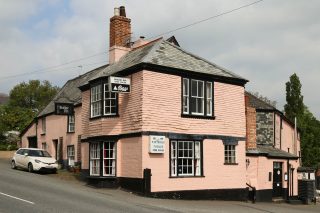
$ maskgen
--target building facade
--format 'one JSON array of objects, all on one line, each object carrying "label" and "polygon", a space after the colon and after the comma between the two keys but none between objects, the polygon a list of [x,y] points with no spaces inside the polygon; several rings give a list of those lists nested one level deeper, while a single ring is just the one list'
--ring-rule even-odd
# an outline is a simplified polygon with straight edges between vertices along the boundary
[{"label": "building facade", "polygon": [[[264,133],[263,137],[274,138],[273,142],[263,138],[264,143],[277,144],[276,149],[284,149],[291,143],[286,141],[286,130],[278,129],[269,130],[267,125],[251,125],[253,129],[248,128],[248,110],[250,106],[245,104],[245,84],[249,81],[237,75],[181,48],[174,37],[167,40],[161,38],[150,41],[141,38],[133,43],[130,39],[131,31],[131,20],[127,17],[123,6],[115,9],[115,14],[110,20],[110,35],[109,64],[98,68],[67,82],[57,95],[22,134],[22,147],[44,147],[66,167],[81,165],[81,173],[90,183],[106,187],[120,186],[127,189],[150,196],[168,198],[246,200],[248,193],[248,184],[256,187],[259,191],[272,188],[264,178],[270,174],[262,169],[258,176],[254,176],[255,170],[263,166],[261,162],[269,166],[274,163],[265,155],[260,155],[260,141],[249,142],[248,138],[260,138],[260,130]],[[127,88],[114,86],[113,76],[131,83]],[[268,122],[264,115],[259,116],[255,108],[251,107],[251,113],[259,123]],[[278,161],[284,172],[287,158],[280,158]],[[274,115],[275,123],[280,122],[284,128],[286,123]],[[289,162],[293,165],[296,158],[292,155]],[[295,146],[290,146],[292,153]],[[123,92],[113,92],[117,89]],[[257,131],[257,134],[248,134]],[[249,148],[248,143],[254,147]]]}]

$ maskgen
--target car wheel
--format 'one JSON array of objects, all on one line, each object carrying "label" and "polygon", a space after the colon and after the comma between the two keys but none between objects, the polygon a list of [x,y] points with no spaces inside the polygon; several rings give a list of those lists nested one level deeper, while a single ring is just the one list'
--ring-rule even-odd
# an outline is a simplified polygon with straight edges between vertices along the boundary
[{"label": "car wheel", "polygon": [[33,167],[32,163],[29,163],[28,166],[28,170],[30,173],[33,172]]},{"label": "car wheel", "polygon": [[16,169],[16,165],[14,160],[12,160],[11,164],[11,168],[14,169]]}]

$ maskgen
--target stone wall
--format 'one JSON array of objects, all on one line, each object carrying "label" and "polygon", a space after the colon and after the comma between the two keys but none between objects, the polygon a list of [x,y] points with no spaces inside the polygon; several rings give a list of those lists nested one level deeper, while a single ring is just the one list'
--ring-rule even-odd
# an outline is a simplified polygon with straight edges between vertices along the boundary
[{"label": "stone wall", "polygon": [[256,115],[256,120],[257,140],[257,144],[269,145],[273,145],[274,143],[274,114],[271,112],[257,112]]}]

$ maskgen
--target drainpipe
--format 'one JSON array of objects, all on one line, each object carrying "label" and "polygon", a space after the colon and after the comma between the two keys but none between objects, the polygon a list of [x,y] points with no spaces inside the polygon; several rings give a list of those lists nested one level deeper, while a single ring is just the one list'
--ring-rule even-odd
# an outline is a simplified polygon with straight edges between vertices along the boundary
[{"label": "drainpipe", "polygon": [[293,179],[294,181],[293,176],[294,172],[294,168],[291,168],[291,196],[293,196],[294,188],[294,186]]},{"label": "drainpipe", "polygon": [[289,201],[289,196],[290,196],[289,192],[290,184],[290,168],[289,159],[287,159],[287,175],[288,173],[287,182],[287,201]]}]

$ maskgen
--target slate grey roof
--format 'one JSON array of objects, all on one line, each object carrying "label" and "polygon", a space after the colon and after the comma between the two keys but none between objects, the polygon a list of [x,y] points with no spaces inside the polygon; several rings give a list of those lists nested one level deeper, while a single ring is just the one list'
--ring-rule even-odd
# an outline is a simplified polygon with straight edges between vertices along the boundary
[{"label": "slate grey roof", "polygon": [[89,79],[94,75],[95,75],[108,66],[109,65],[104,65],[77,77],[66,82],[65,84],[60,90],[50,103],[39,113],[37,117],[41,117],[41,116],[49,114],[55,111],[55,103],[72,103],[76,105],[81,103],[81,92],[79,88],[77,88]]},{"label": "slate grey roof", "polygon": [[268,158],[277,158],[281,159],[282,158],[296,159],[299,157],[295,155],[284,151],[273,147],[274,146],[262,145],[257,145],[257,149],[249,150],[247,150],[246,154],[261,155],[265,156]]},{"label": "slate grey roof", "polygon": [[[227,70],[200,57],[190,53],[175,45],[169,42],[162,39],[160,39],[135,49],[131,51],[124,56],[117,62],[107,67],[101,72],[98,73],[89,80],[91,80],[112,75],[118,72],[136,65],[142,63],[164,66],[165,67],[174,68],[187,71],[219,76],[247,81],[249,81]],[[89,82],[85,82],[85,84]]]},{"label": "slate grey roof", "polygon": [[276,110],[278,110],[273,106],[260,99],[254,95],[246,91],[245,94],[246,95],[249,97],[249,103],[251,107],[258,109]]}]

